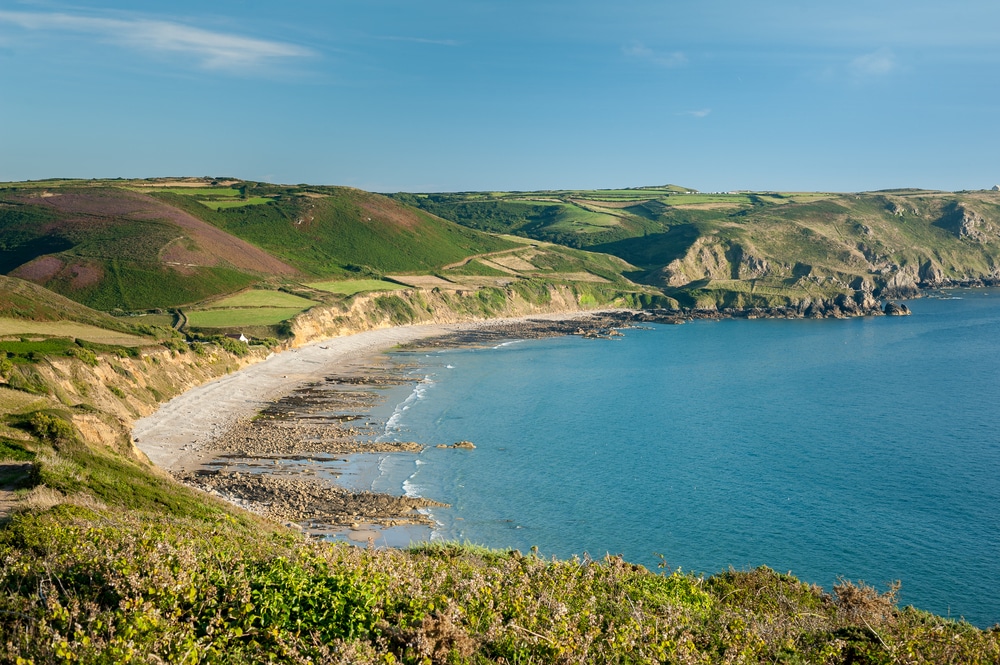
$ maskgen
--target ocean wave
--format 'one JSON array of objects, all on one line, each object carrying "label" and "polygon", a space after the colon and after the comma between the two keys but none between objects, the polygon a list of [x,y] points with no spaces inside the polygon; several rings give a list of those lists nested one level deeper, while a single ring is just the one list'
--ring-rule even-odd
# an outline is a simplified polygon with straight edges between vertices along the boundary
[{"label": "ocean wave", "polygon": [[427,375],[417,383],[410,395],[394,409],[393,414],[387,419],[383,434],[387,436],[402,429],[400,422],[404,414],[415,403],[424,398],[428,389],[436,383]]},{"label": "ocean wave", "polygon": [[420,498],[423,488],[424,487],[413,482],[413,478],[417,474],[413,474],[403,482],[402,486],[405,496],[411,498]]},{"label": "ocean wave", "polygon": [[512,340],[503,342],[492,347],[492,349],[499,349],[516,344],[521,343],[526,340]]}]

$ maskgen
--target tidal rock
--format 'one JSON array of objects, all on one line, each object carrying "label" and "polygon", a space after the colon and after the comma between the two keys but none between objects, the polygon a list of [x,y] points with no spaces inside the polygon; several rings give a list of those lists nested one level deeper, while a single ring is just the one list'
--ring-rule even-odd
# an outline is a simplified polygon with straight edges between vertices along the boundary
[{"label": "tidal rock", "polygon": [[452,446],[452,448],[461,449],[474,449],[477,447],[470,441],[463,440],[455,443]]},{"label": "tidal rock", "polygon": [[898,304],[888,300],[885,305],[883,310],[885,315],[890,316],[907,316],[911,314],[911,312],[905,304]]}]

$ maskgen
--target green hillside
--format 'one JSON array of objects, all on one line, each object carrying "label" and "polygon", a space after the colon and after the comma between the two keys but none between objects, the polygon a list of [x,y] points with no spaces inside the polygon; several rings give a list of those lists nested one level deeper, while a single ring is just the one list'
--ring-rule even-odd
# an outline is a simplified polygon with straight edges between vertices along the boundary
[{"label": "green hillside", "polygon": [[71,184],[40,190],[17,186],[0,189],[0,272],[34,282],[83,304],[106,311],[169,307],[242,288],[276,271],[291,275],[296,271],[248,244],[235,242],[209,225],[149,197],[102,183],[98,185]]},{"label": "green hillside", "polygon": [[282,187],[264,184],[204,179],[166,179],[146,181],[54,181],[6,184],[0,188],[0,273],[28,280],[94,308],[106,311],[131,311],[182,306],[233,293],[259,283],[374,276],[388,272],[428,272],[471,255],[516,247],[514,243],[445,221],[381,196],[346,188]]},{"label": "green hillside", "polygon": [[[344,187],[276,185],[227,179],[173,179],[12,183],[0,186],[0,273],[28,280],[96,309],[115,312],[191,307],[251,288],[285,289],[314,302],[326,302],[344,288],[310,288],[311,283],[390,279],[390,283],[418,288],[471,289],[509,287],[524,280],[611,285],[646,302],[704,308],[793,307],[836,301],[869,312],[878,299],[913,296],[923,287],[996,282],[1000,277],[1000,192],[942,192],[908,189],[848,194],[793,192],[703,193],[673,185],[624,189],[381,195]],[[228,325],[276,325],[296,307],[257,312],[242,308]],[[214,328],[227,327],[226,313],[195,316],[192,322]]]},{"label": "green hillside", "polygon": [[241,190],[246,198],[228,202],[226,207],[215,209],[204,203],[204,197],[175,190],[155,194],[158,198],[179,208],[265,250],[310,276],[325,277],[357,273],[418,272],[432,270],[470,255],[500,250],[514,246],[510,242],[448,222],[380,195],[344,187],[282,187],[260,183],[243,183]]},{"label": "green hillside", "polygon": [[624,190],[608,190],[435,194],[397,194],[396,198],[470,227],[551,241],[617,256],[640,269],[626,274],[630,279],[652,286],[690,306],[766,306],[794,304],[803,300],[867,293],[889,297],[915,295],[919,287],[996,281],[1000,276],[995,257],[1000,253],[1000,193],[898,190],[852,194],[769,192],[700,193],[672,188],[641,188]]}]

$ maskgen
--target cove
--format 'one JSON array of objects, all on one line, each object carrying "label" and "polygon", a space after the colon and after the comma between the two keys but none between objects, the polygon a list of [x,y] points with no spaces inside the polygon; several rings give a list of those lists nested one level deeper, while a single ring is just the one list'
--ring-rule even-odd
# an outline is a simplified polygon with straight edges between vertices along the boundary
[{"label": "cove", "polygon": [[[537,549],[546,557],[622,555],[632,562],[707,572],[766,565],[829,589],[840,576],[882,588],[901,579],[900,602],[984,626],[1000,621],[1000,436],[1000,291],[960,290],[910,302],[914,316],[839,320],[728,320],[626,330],[624,339],[594,340],[569,337],[507,343],[491,348],[393,354],[419,383],[393,395],[387,437],[431,445],[421,456],[385,455],[371,488],[421,495],[451,504],[451,509],[434,509],[434,538],[464,540],[499,548]],[[439,450],[434,444],[473,440],[476,450]]]}]

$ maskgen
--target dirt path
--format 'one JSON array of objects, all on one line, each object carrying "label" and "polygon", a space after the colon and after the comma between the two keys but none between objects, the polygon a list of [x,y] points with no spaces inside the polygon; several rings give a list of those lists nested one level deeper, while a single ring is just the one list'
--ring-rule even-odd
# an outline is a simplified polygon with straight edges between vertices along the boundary
[{"label": "dirt path", "polygon": [[6,518],[17,503],[16,490],[21,488],[30,475],[32,463],[6,462],[0,464],[0,519]]}]

